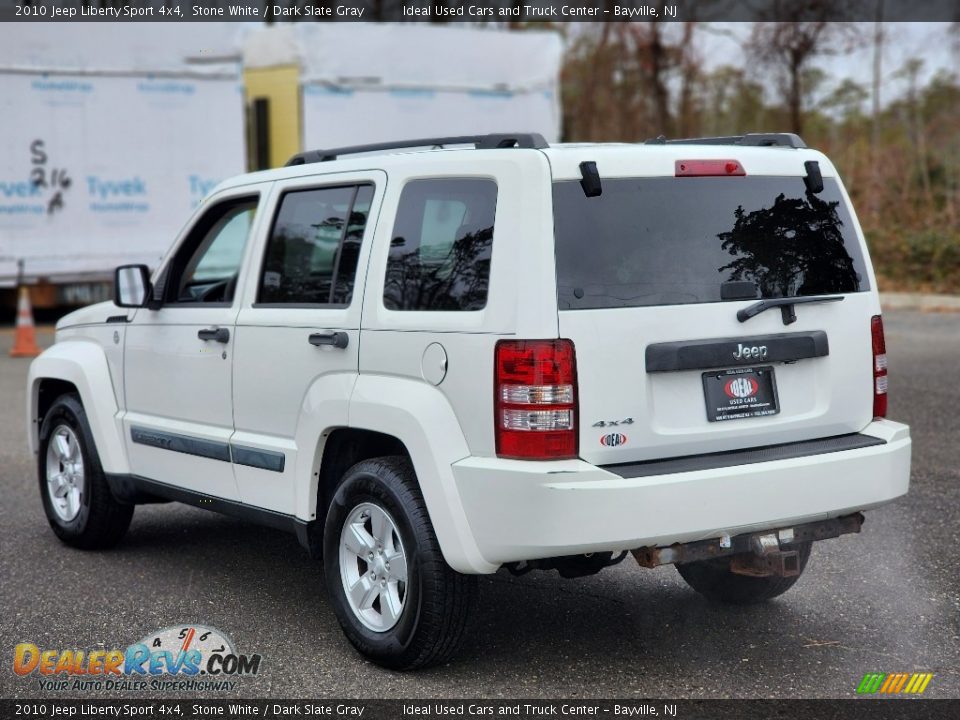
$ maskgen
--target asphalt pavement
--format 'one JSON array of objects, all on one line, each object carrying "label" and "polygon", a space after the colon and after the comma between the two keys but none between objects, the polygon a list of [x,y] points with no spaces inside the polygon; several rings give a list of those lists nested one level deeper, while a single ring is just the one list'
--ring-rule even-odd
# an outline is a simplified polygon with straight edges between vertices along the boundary
[{"label": "asphalt pavement", "polygon": [[911,424],[914,442],[911,494],[894,504],[868,513],[863,533],[815,544],[809,567],[797,585],[780,599],[759,607],[715,607],[690,590],[671,566],[645,571],[630,560],[589,579],[567,580],[539,571],[516,579],[505,572],[482,578],[471,635],[461,655],[446,666],[409,674],[384,671],[360,658],[342,636],[322,585],[321,573],[292,536],[177,504],[138,507],[126,539],[113,551],[98,553],[77,551],[60,544],[50,531],[41,509],[33,459],[27,451],[24,426],[24,387],[29,361],[7,358],[10,333],[0,333],[0,698],[80,695],[39,691],[35,677],[22,678],[11,672],[14,645],[30,641],[43,648],[123,648],[159,628],[197,622],[225,631],[241,652],[262,654],[260,674],[243,679],[235,694],[242,697],[313,698],[604,698],[851,697],[865,672],[934,672],[926,697],[960,698],[960,314],[896,311],[885,314],[890,371],[890,417]]}]

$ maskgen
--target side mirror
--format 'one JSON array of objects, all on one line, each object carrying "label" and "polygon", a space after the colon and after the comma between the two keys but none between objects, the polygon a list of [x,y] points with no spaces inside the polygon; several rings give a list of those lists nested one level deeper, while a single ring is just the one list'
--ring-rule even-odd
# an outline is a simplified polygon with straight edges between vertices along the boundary
[{"label": "side mirror", "polygon": [[152,292],[149,269],[146,265],[127,265],[118,267],[115,271],[114,284],[114,302],[117,306],[127,308],[137,308],[144,307]]}]

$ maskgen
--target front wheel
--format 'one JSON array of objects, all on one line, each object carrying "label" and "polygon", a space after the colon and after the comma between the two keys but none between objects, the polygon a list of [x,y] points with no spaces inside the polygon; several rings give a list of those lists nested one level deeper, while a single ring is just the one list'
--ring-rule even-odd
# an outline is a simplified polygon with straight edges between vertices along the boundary
[{"label": "front wheel", "polygon": [[711,601],[732,604],[752,604],[767,601],[784,593],[796,583],[804,571],[810,556],[812,542],[800,542],[790,547],[798,551],[800,574],[784,577],[774,575],[759,577],[736,574],[730,570],[730,557],[678,564],[676,568],[685,581],[696,591]]},{"label": "front wheel", "polygon": [[359,462],[346,473],[329,507],[324,528],[324,561],[326,585],[341,627],[356,649],[377,664],[399,671],[439,664],[451,657],[458,649],[464,637],[469,610],[475,594],[475,578],[452,571],[443,558],[410,462],[404,457],[387,457]]},{"label": "front wheel", "polygon": [[54,402],[44,418],[40,434],[38,465],[39,485],[44,510],[53,531],[63,543],[84,549],[102,549],[115,545],[127,531],[135,506],[117,502],[110,491],[102,469],[84,408],[77,395],[63,395]]}]

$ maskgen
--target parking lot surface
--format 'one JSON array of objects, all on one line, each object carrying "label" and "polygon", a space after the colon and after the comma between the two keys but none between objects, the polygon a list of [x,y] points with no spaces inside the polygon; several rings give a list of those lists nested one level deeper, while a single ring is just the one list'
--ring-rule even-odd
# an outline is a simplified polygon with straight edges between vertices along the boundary
[{"label": "parking lot surface", "polygon": [[894,504],[869,513],[862,533],[816,544],[804,577],[790,592],[765,606],[713,607],[686,586],[671,566],[645,571],[629,560],[592,578],[565,581],[554,573],[535,572],[517,579],[504,572],[481,578],[471,637],[459,658],[445,666],[413,674],[388,673],[359,658],[342,636],[322,586],[320,570],[291,536],[177,504],[138,507],[126,539],[115,550],[95,554],[61,546],[49,529],[41,509],[33,459],[27,451],[24,426],[25,382],[29,361],[7,358],[12,335],[0,332],[0,658],[0,698],[44,696],[34,678],[19,678],[10,669],[15,644],[28,641],[49,649],[125,647],[159,628],[196,622],[223,630],[241,652],[262,654],[260,674],[243,679],[235,694],[244,697],[386,698],[531,697],[601,698],[850,697],[866,672],[933,672],[925,696],[960,698],[960,314],[885,313],[890,372],[890,417],[911,424],[914,442],[911,494]]}]

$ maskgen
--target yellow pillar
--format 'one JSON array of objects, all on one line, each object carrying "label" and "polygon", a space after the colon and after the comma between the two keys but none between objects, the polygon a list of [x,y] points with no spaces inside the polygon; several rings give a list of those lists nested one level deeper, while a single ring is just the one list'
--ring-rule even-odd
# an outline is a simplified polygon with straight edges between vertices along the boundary
[{"label": "yellow pillar", "polygon": [[253,170],[256,159],[255,139],[253,135],[253,110],[256,100],[265,99],[268,103],[268,130],[267,135],[269,146],[268,156],[270,167],[279,167],[285,164],[290,157],[302,150],[302,108],[299,78],[300,72],[299,66],[294,64],[265,68],[244,69],[244,79],[248,128],[248,163]]}]

